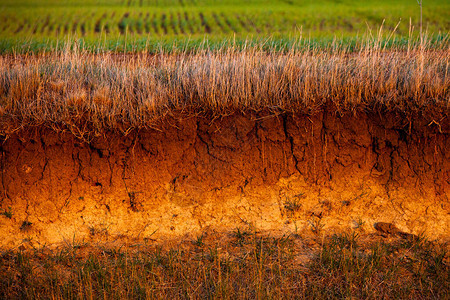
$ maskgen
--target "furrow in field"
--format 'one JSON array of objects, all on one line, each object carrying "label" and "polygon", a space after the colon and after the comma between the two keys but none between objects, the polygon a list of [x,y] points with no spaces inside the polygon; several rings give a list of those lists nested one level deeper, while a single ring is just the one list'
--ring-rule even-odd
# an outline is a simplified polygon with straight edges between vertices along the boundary
[{"label": "furrow in field", "polygon": [[13,17],[9,17],[11,16],[5,18],[4,22],[2,22],[2,31],[5,32],[9,32],[11,30],[10,25],[14,23]]},{"label": "furrow in field", "polygon": [[62,31],[64,35],[67,35],[69,31],[69,22],[68,24],[67,20],[63,26]]},{"label": "furrow in field", "polygon": [[47,15],[47,16],[44,23],[41,28],[40,33],[43,34],[45,30],[49,23],[50,19],[50,15]]},{"label": "furrow in field", "polygon": [[228,30],[225,26],[221,21],[218,16],[217,13],[213,12],[212,15],[215,22],[219,28],[219,30],[223,33],[227,33],[228,31]]},{"label": "furrow in field", "polygon": [[0,31],[3,32],[6,30],[7,22],[8,19],[4,16],[1,19],[0,25],[1,24],[3,25],[1,26],[0,27]]},{"label": "furrow in field", "polygon": [[167,17],[165,13],[163,13],[161,17],[161,26],[163,30],[164,35],[167,35],[168,34]]},{"label": "furrow in field", "polygon": [[153,31],[157,36],[159,33],[159,27],[157,21],[157,17],[156,13],[153,13],[153,14],[150,20],[151,25],[153,29]]},{"label": "furrow in field", "polygon": [[14,34],[16,34],[22,31],[24,27],[24,23],[19,23],[19,25],[14,32]]},{"label": "furrow in field", "polygon": [[258,27],[253,21],[251,17],[247,16],[245,16],[246,20],[246,23],[249,24],[249,28],[253,28],[249,31],[256,31],[257,33],[261,33],[261,28]]},{"label": "furrow in field", "polygon": [[49,22],[46,27],[44,31],[45,35],[45,36],[49,36],[49,35],[53,34],[54,24],[52,21],[52,17],[51,19],[50,17]]},{"label": "furrow in field", "polygon": [[33,34],[36,35],[38,34],[42,26],[43,23],[44,25],[44,16],[39,16],[35,22],[36,22],[34,27],[33,30]]},{"label": "furrow in field", "polygon": [[[34,25],[31,32],[32,32],[32,35],[34,35],[38,32],[37,31],[38,24],[37,23],[35,24]],[[6,27],[3,29],[4,32]]]},{"label": "furrow in field", "polygon": [[182,17],[180,12],[177,12],[177,17],[179,29],[180,34],[184,35],[186,32],[186,25],[183,18]]},{"label": "furrow in field", "polygon": [[201,12],[200,11],[199,16],[201,20],[202,27],[204,28],[204,32],[207,33],[211,33],[211,28],[207,21],[206,20],[206,19],[203,13]]},{"label": "furrow in field", "polygon": [[198,13],[196,12],[190,12],[189,14],[190,24],[192,24],[192,26],[194,34],[197,34],[204,33],[204,27],[203,27],[201,19]]},{"label": "furrow in field", "polygon": [[106,17],[106,13],[105,13],[96,21],[94,29],[95,34],[96,33],[100,33],[102,30],[102,25],[103,19],[107,18]]},{"label": "furrow in field", "polygon": [[57,25],[54,20],[52,16],[49,21],[49,23],[46,30],[46,35],[49,36],[54,35],[55,31],[55,29],[57,26]]},{"label": "furrow in field", "polygon": [[143,21],[144,23],[144,29],[146,34],[149,34],[150,32],[150,28],[151,26],[149,20],[149,12],[147,12],[145,16]]},{"label": "furrow in field", "polygon": [[237,33],[238,31],[236,25],[232,23],[228,17],[229,16],[226,16],[222,11],[221,16],[224,20],[227,25],[231,30],[232,32]]},{"label": "furrow in field", "polygon": [[103,24],[103,29],[107,34],[110,33],[111,29],[112,25],[111,27],[110,22],[111,18],[110,17],[109,19],[107,14],[105,14],[105,20]]},{"label": "furrow in field", "polygon": [[75,34],[77,31],[78,24],[78,20],[76,17],[72,25],[72,34]]},{"label": "furrow in field", "polygon": [[184,19],[187,25],[187,27],[190,33],[192,34],[194,33],[192,24],[190,20],[187,12],[185,10],[184,15]]},{"label": "furrow in field", "polygon": [[27,34],[28,27],[29,27],[28,21],[27,19],[23,19],[23,21],[19,23],[20,25],[14,30],[17,31],[18,31],[17,34],[22,35]]},{"label": "furrow in field", "polygon": [[56,23],[60,25],[59,28],[59,33],[60,33],[62,37],[69,32],[70,25],[72,24],[71,15],[71,13],[66,13],[64,16],[56,19]]},{"label": "furrow in field", "polygon": [[86,30],[87,28],[87,34],[90,35],[95,35],[95,19],[96,21],[99,17],[100,19],[100,12],[96,12],[98,13],[92,13],[91,17],[87,19],[87,25]]},{"label": "furrow in field", "polygon": [[0,30],[4,31],[3,30],[3,29],[7,22],[8,18],[4,15],[0,17]]},{"label": "furrow in field", "polygon": [[127,31],[125,32],[128,34],[133,34],[135,31],[135,27],[134,27],[132,22],[130,22],[126,27]]},{"label": "furrow in field", "polygon": [[142,34],[144,31],[144,27],[143,14],[144,13],[140,12],[135,23],[136,30],[137,34]]},{"label": "furrow in field", "polygon": [[117,33],[118,31],[117,23],[116,23],[117,21],[115,20],[116,12],[113,12],[109,18],[107,15],[106,21],[104,26],[105,28],[105,32],[108,33]]},{"label": "furrow in field", "polygon": [[56,26],[55,33],[55,37],[59,37],[61,35],[62,31],[62,26],[64,25],[60,24],[57,24]]},{"label": "furrow in field", "polygon": [[84,21],[82,24],[81,22],[80,28],[82,36],[85,36],[86,34],[86,25]]},{"label": "furrow in field", "polygon": [[174,14],[175,13],[170,13],[170,26],[173,32],[173,34],[177,35],[178,33],[178,28],[179,28],[178,24],[177,19]]},{"label": "furrow in field", "polygon": [[250,29],[247,23],[245,22],[244,21],[244,17],[238,14],[235,14],[235,16],[237,20],[240,25],[244,30],[245,32],[249,32],[250,30]]},{"label": "furrow in field", "polygon": [[128,22],[129,12],[126,12],[122,17],[119,22],[118,27],[121,34],[125,34],[126,31],[128,26]]},{"label": "furrow in field", "polygon": [[23,33],[28,34],[26,35],[30,35],[32,34],[32,30],[34,25],[34,20],[28,19],[27,20]]}]

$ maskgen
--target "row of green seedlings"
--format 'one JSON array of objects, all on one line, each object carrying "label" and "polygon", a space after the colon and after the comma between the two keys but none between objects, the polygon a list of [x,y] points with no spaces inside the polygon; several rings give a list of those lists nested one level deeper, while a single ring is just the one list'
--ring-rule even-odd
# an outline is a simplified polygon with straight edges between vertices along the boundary
[{"label": "row of green seedlings", "polygon": [[[59,37],[68,34],[76,34],[80,36],[84,36],[91,32],[93,27],[92,18],[96,17],[94,13],[88,15],[85,19],[72,16],[67,14],[57,15],[53,14],[34,16],[18,18],[13,16],[4,17],[3,26],[0,26],[0,32],[4,35],[11,34],[14,36],[19,35],[52,37],[51,36]],[[61,23],[61,20],[65,20],[65,23]]]},{"label": "row of green seedlings", "polygon": [[205,1],[189,0],[122,0],[121,3],[123,6],[134,7],[139,6],[137,7],[150,6],[157,6],[161,5],[162,6],[175,5],[184,6],[191,5],[195,5]]},{"label": "row of green seedlings", "polygon": [[[215,12],[190,12],[181,10],[177,11],[156,13],[142,12],[131,14],[127,12],[122,15],[115,12],[111,13],[90,13],[84,17],[63,14],[61,15],[51,14],[21,18],[13,15],[4,17],[0,29],[0,34],[7,35],[28,35],[50,37],[59,37],[69,34],[75,34],[79,36],[84,36],[104,34],[137,34],[174,35],[211,34],[252,33],[277,32],[289,32],[298,28],[295,20],[280,16],[276,19],[264,18],[251,14]],[[65,19],[65,23],[60,22]]]}]

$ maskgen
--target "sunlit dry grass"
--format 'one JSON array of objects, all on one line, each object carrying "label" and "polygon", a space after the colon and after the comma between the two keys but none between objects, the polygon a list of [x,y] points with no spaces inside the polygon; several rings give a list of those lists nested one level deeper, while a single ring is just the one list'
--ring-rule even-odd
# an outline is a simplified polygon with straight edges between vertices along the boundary
[{"label": "sunlit dry grass", "polygon": [[277,52],[263,51],[257,47],[241,50],[230,48],[214,51],[200,51],[189,53],[148,55],[144,54],[125,55],[114,53],[96,54],[84,51],[69,50],[38,55],[6,56],[0,58],[0,129],[4,134],[25,126],[44,125],[59,128],[82,128],[86,131],[99,132],[106,129],[134,128],[148,126],[161,116],[172,112],[225,114],[233,111],[262,110],[308,113],[320,110],[326,104],[332,104],[338,112],[365,110],[398,110],[404,112],[427,110],[448,110],[450,101],[450,61],[449,49],[431,50],[424,45],[406,49],[383,49],[372,44],[356,52],[328,49],[289,50]]}]

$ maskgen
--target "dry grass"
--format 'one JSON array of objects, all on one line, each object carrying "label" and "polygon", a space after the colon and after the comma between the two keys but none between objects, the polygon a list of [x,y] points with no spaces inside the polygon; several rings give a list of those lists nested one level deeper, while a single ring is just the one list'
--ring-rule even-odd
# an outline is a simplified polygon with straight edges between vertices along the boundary
[{"label": "dry grass", "polygon": [[366,236],[361,239],[356,232],[340,234],[323,239],[314,240],[297,236],[273,238],[246,231],[236,231],[224,240],[216,236],[202,237],[167,247],[138,244],[133,247],[111,248],[102,246],[72,245],[51,251],[47,249],[7,252],[0,255],[0,297],[7,299],[184,299],[352,299],[443,299],[448,296],[450,270],[447,253],[444,246],[421,239],[410,241],[400,239],[388,240]]},{"label": "dry grass", "polygon": [[238,110],[262,110],[301,113],[309,113],[322,109],[325,105],[332,104],[338,112],[365,110],[398,110],[404,112],[415,112],[423,110],[448,112],[450,100],[450,58],[448,46],[439,50],[429,48],[425,45],[404,49],[383,49],[372,44],[356,52],[328,49],[290,50],[275,52],[262,51],[257,47],[241,50],[230,48],[214,51],[201,51],[190,53],[148,55],[144,54],[124,55],[113,53],[96,54],[84,51],[69,50],[38,55],[10,56],[0,57],[0,129],[5,135],[21,127],[42,125],[71,130],[75,133],[98,133],[108,129],[123,130],[149,126],[160,117],[176,111],[191,114],[206,112],[221,115]]}]

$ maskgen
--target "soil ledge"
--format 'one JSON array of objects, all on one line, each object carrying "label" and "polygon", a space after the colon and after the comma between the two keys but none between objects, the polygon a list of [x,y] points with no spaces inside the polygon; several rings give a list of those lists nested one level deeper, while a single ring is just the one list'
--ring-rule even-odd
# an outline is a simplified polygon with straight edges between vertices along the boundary
[{"label": "soil ledge", "polygon": [[412,119],[393,113],[382,114],[365,112],[341,116],[326,110],[312,115],[237,113],[220,118],[167,116],[152,128],[135,130],[126,135],[111,131],[85,142],[68,132],[57,132],[45,127],[29,128],[3,138],[1,167],[0,204],[0,248],[12,248],[27,244],[49,245],[82,239],[145,239],[158,240],[198,234],[207,230],[225,231],[245,226],[279,232],[332,232],[357,227],[368,232],[375,231],[373,225],[378,222],[393,223],[403,232],[448,240],[450,229],[449,201],[450,167],[450,125],[433,123],[418,116]]}]

